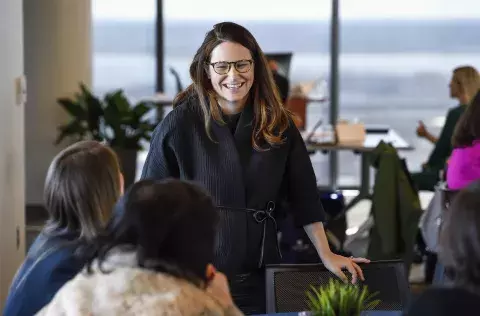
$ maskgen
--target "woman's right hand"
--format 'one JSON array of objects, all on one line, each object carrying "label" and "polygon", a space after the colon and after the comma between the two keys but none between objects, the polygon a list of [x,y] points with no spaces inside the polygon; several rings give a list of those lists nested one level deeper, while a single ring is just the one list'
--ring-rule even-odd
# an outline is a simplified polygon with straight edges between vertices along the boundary
[{"label": "woman's right hand", "polygon": [[416,130],[417,136],[424,138],[427,137],[428,133],[428,132],[424,123],[422,122],[424,121],[420,121],[419,120],[418,125]]},{"label": "woman's right hand", "polygon": [[233,306],[234,306],[233,300],[230,291],[227,278],[223,273],[215,271],[208,284],[206,290],[225,310]]}]

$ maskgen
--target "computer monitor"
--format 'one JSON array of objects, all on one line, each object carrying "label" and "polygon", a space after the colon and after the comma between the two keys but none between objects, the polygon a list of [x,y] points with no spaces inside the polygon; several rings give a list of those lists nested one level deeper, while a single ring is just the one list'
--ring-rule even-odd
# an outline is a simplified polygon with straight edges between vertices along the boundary
[{"label": "computer monitor", "polygon": [[285,77],[289,78],[291,60],[293,55],[294,54],[290,52],[286,52],[284,53],[267,53],[265,54],[268,59],[274,60],[278,63],[279,69],[280,67],[279,72],[285,76]]}]

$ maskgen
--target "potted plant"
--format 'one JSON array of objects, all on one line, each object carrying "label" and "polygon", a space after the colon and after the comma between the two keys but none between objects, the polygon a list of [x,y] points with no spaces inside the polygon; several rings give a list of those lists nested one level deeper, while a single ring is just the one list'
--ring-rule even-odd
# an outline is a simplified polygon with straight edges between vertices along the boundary
[{"label": "potted plant", "polygon": [[70,116],[70,121],[58,127],[60,133],[55,143],[59,144],[66,138],[76,141],[90,139],[104,142],[114,149],[119,157],[126,187],[135,181],[137,152],[143,149],[143,144],[149,142],[156,124],[145,116],[153,107],[149,103],[141,102],[131,105],[121,89],[107,94],[102,99],[95,97],[85,85],[81,83],[80,90],[73,98],[59,98],[57,101]]},{"label": "potted plant", "polygon": [[359,316],[362,311],[375,308],[381,301],[373,298],[379,293],[370,293],[367,286],[362,286],[342,283],[341,281],[331,279],[328,285],[318,288],[311,286],[311,290],[307,292],[308,304],[310,308],[312,316]]}]

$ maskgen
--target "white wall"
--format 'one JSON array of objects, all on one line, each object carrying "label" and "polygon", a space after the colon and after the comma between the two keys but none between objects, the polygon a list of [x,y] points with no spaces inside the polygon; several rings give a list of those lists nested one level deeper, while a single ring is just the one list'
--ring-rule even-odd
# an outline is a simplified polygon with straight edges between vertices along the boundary
[{"label": "white wall", "polygon": [[65,145],[55,147],[54,142],[57,136],[57,127],[66,121],[67,117],[65,113],[56,102],[57,98],[72,95],[77,92],[81,81],[90,86],[92,77],[91,46],[91,0],[50,0],[46,1],[32,0],[24,0],[25,70],[28,83],[28,99],[25,112],[26,134],[26,171],[27,181],[26,194],[27,204],[43,204],[43,194],[44,182],[47,169],[52,159]]},{"label": "white wall", "polygon": [[[24,176],[24,124],[23,120],[24,108],[23,104],[16,105],[15,80],[23,74],[23,37],[22,14],[22,0],[0,0],[0,308],[3,308],[3,303],[8,293],[9,285],[24,255]],[[20,239],[17,245],[17,231]]]}]

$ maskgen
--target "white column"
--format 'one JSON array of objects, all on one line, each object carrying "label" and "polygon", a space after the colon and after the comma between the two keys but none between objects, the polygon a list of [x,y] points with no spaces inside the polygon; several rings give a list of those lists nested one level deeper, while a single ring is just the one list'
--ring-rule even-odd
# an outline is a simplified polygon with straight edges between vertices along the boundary
[{"label": "white column", "polygon": [[0,7],[0,310],[3,310],[3,305],[12,279],[24,255],[24,164],[24,124],[23,120],[24,106],[21,98],[17,98],[17,91],[20,87],[19,80],[23,75],[23,37],[22,14],[22,1],[16,0],[0,0]]},{"label": "white column", "polygon": [[50,0],[46,1],[32,0],[24,0],[25,56],[25,72],[27,76],[28,88],[28,98],[25,115],[26,131],[26,193],[27,205],[38,205],[43,203],[43,194],[44,182],[47,169],[52,159],[63,147],[53,145],[57,135],[57,127],[67,120],[66,114],[56,101],[59,97],[71,96],[79,90],[79,83],[83,82],[90,87],[92,78],[91,45],[91,0]]}]

